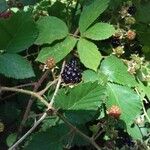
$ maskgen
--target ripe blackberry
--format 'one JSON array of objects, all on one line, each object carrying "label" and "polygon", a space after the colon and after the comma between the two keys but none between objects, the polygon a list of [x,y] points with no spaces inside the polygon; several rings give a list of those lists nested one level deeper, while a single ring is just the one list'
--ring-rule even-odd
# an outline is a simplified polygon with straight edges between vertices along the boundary
[{"label": "ripe blackberry", "polygon": [[134,145],[134,143],[132,139],[127,132],[125,132],[121,130],[119,130],[118,133],[118,139],[116,141],[116,146],[120,148],[121,150],[121,147],[125,146],[123,145],[128,145],[129,147],[133,147]]},{"label": "ripe blackberry", "polygon": [[111,42],[112,47],[115,48],[121,45],[121,42],[119,38],[117,37],[112,37]]},{"label": "ripe blackberry", "polygon": [[66,65],[62,74],[61,73],[62,80],[63,78],[64,83],[68,84],[71,83],[73,84],[78,83],[81,81],[82,77],[81,70],[78,68],[77,61],[73,59],[74,60],[72,60],[67,64]]},{"label": "ripe blackberry", "polygon": [[76,59],[74,57],[73,60],[72,58],[68,64],[70,66],[74,67],[78,67],[78,64]]},{"label": "ripe blackberry", "polygon": [[129,10],[127,10],[130,15],[135,15],[136,11],[136,9],[135,5],[131,5],[128,9]]}]

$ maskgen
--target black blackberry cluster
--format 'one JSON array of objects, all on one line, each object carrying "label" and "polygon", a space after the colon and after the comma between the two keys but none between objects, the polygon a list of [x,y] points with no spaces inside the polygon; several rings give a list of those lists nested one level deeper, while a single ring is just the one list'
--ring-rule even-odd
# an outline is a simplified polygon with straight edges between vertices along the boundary
[{"label": "black blackberry cluster", "polygon": [[127,10],[130,15],[135,15],[136,11],[136,9],[135,5],[131,5],[128,9],[129,10]]},{"label": "black blackberry cluster", "polygon": [[116,143],[117,147],[121,148],[122,146],[126,145],[130,147],[133,147],[134,145],[134,143],[132,139],[128,134],[129,133],[123,132],[118,132],[118,140],[117,138]]},{"label": "black blackberry cluster", "polygon": [[62,80],[63,78],[64,83],[69,84],[69,83],[73,84],[81,82],[82,78],[81,70],[79,69],[78,64],[76,59],[72,59],[68,64],[67,63],[62,74],[61,73]]},{"label": "black blackberry cluster", "polygon": [[113,48],[115,48],[121,45],[121,42],[119,38],[117,37],[112,37],[111,40],[111,44]]}]

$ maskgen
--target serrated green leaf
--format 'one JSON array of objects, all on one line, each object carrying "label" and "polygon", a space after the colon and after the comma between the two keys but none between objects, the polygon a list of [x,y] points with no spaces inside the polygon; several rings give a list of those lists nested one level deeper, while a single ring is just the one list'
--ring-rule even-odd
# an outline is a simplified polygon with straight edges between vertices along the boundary
[{"label": "serrated green leaf", "polygon": [[11,77],[17,79],[21,79],[33,77],[34,75],[34,73],[30,63],[27,60],[16,54],[6,54],[8,53],[0,55],[0,73],[6,75],[4,76]]},{"label": "serrated green leaf", "polygon": [[137,125],[132,126],[134,127],[130,126],[127,126],[127,130],[129,134],[133,139],[138,140],[136,139],[142,140],[143,137],[139,128]]},{"label": "serrated green leaf", "polygon": [[9,19],[1,19],[0,22],[0,35],[3,35],[3,38],[0,38],[0,48],[1,50],[5,50],[10,53],[16,53],[24,50],[33,44],[36,39],[38,35],[38,31],[35,24],[33,20],[29,14],[30,13],[21,12],[17,12],[19,13],[13,14],[13,16]]},{"label": "serrated green leaf", "polygon": [[56,63],[62,60],[74,47],[77,41],[77,39],[73,37],[70,36],[66,38],[63,42],[59,43],[52,47],[47,47],[42,49],[39,54],[36,60],[40,62],[45,62],[49,57],[53,57],[54,58]]},{"label": "serrated green leaf", "polygon": [[70,121],[76,123],[84,123],[92,119],[93,117],[96,113],[103,100],[105,99],[105,87],[98,84],[99,83],[95,83],[87,82],[89,83],[80,84],[77,86],[71,89],[70,88],[66,90],[64,89],[60,90],[57,95],[55,101],[55,107],[58,108],[59,108],[65,111],[65,114]]},{"label": "serrated green leaf", "polygon": [[84,37],[86,37],[93,40],[104,40],[112,36],[115,32],[115,28],[111,25],[107,23],[97,23],[91,27],[81,35]]},{"label": "serrated green leaf", "polygon": [[105,85],[107,82],[107,76],[100,72],[95,72],[92,70],[85,70],[82,75],[83,77],[83,81],[86,82],[93,82],[98,81],[101,85]]},{"label": "serrated green leaf", "polygon": [[131,125],[131,124],[135,119],[141,112],[141,108],[142,108],[140,97],[131,89],[128,87],[115,84],[109,83],[108,84],[107,88],[108,94],[108,101],[107,99],[106,104],[107,108],[109,108],[113,105],[117,105],[121,110],[121,117],[120,117],[127,125]]},{"label": "serrated green leaf", "polygon": [[63,21],[56,17],[49,16],[41,18],[37,22],[37,26],[39,30],[39,35],[36,41],[35,40],[35,44],[41,45],[42,44],[46,43],[51,44],[53,41],[62,39],[66,37],[68,33],[68,29],[66,25]]},{"label": "serrated green leaf", "polygon": [[93,69],[91,70],[97,71],[97,69],[100,63],[100,61],[102,58],[100,52],[98,50],[97,46],[93,43],[87,40],[81,38],[78,43],[77,48],[81,62],[88,68]]},{"label": "serrated green leaf", "polygon": [[120,84],[125,85],[132,87],[135,87],[133,86],[137,85],[136,81],[133,75],[129,74],[128,70],[127,72],[127,67],[123,62],[123,61],[116,57],[112,55],[106,58],[106,59],[102,61],[100,68],[100,72],[101,71],[106,75],[108,76],[108,80],[112,82],[115,82]]},{"label": "serrated green leaf", "polygon": [[82,13],[81,14],[80,18],[79,23],[80,32],[83,33],[98,17],[100,14],[104,12],[104,11],[108,6],[108,4],[109,0],[94,0],[92,3],[84,8]]}]

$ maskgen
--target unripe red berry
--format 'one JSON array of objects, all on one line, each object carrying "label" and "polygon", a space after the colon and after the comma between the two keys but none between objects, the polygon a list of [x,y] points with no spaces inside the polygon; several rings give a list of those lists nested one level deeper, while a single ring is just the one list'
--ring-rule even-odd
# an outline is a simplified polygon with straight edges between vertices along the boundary
[{"label": "unripe red berry", "polygon": [[130,29],[127,33],[127,38],[130,40],[134,40],[136,36],[136,32],[131,30]]},{"label": "unripe red berry", "polygon": [[113,117],[117,119],[119,119],[120,115],[121,115],[121,111],[119,107],[116,105],[112,105],[108,110],[107,112],[109,116]]}]

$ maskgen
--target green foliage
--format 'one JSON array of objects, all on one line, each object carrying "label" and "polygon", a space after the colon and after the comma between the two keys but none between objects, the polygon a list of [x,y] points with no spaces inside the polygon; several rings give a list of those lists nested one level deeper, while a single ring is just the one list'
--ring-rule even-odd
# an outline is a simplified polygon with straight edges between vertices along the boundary
[{"label": "green foliage", "polygon": [[32,68],[30,63],[27,60],[16,54],[11,54],[5,53],[7,54],[1,54],[0,57],[0,73],[4,74],[5,76],[14,78],[19,79],[29,78],[35,76]]},{"label": "green foliage", "polygon": [[100,85],[105,85],[107,82],[107,76],[103,74],[104,73],[97,71],[99,72],[96,72],[92,70],[85,70],[83,73],[83,81],[86,82],[93,82],[98,81],[98,83],[102,84]]},{"label": "green foliage", "polygon": [[90,39],[95,40],[103,40],[107,39],[115,33],[115,30],[113,26],[109,24],[105,23],[98,23],[96,24],[91,27],[81,35],[83,36]]},{"label": "green foliage", "polygon": [[[76,144],[80,145],[84,145],[87,144],[84,139],[83,139],[75,133],[73,131],[71,132],[69,128],[63,123],[60,124],[54,127],[52,127],[43,132],[35,133],[37,134],[33,135],[32,139],[25,148],[25,150],[35,149],[36,150],[40,150],[42,149],[47,150],[51,149],[56,150],[63,150],[63,145],[68,146],[66,145],[71,146]],[[81,126],[78,126],[78,128],[80,128],[86,132],[87,132],[86,129]]]},{"label": "green foliage", "polygon": [[33,5],[42,0],[20,0],[20,2],[22,2],[24,6],[29,5]]},{"label": "green foliage", "polygon": [[133,137],[133,139],[137,140],[137,139],[141,140],[142,138],[142,134],[139,127],[136,125],[132,126],[134,125],[130,126],[127,126],[127,130],[129,134]]},{"label": "green foliage", "polygon": [[[150,21],[148,13],[150,6],[150,2],[147,0],[140,1],[116,0],[112,1],[106,0],[45,0],[32,0],[8,1],[0,0],[0,83],[0,149],[50,150],[93,149],[144,149],[144,144],[148,146],[150,127],[150,110],[149,106],[150,98],[150,65],[149,61],[150,43],[149,37],[150,31],[149,25]],[[17,135],[23,135],[27,136],[16,148],[12,147],[17,141]],[[29,136],[26,130],[36,128]],[[37,121],[41,117],[45,119],[41,121],[39,125]],[[80,83],[75,83],[72,81],[80,81]],[[32,101],[33,98],[38,101]],[[67,63],[63,66],[63,62]],[[45,101],[45,103],[40,102]]]},{"label": "green foliage", "polygon": [[147,15],[150,14],[150,2],[149,1],[144,3],[143,3],[140,5],[139,5],[137,9],[138,9],[136,16],[136,19],[140,22],[145,23],[149,23],[150,21],[150,17]]},{"label": "green foliage", "polygon": [[52,127],[44,132],[40,132],[34,135],[33,135],[32,139],[28,145],[29,146],[25,147],[25,150],[33,150],[31,149],[40,150],[42,149],[47,150],[51,149],[56,150],[63,150],[63,146],[61,141],[63,138],[66,133],[67,135],[67,131],[68,133],[69,131],[65,124],[61,124],[58,126]]},{"label": "green foliage", "polygon": [[1,19],[0,22],[0,35],[3,35],[3,38],[0,38],[0,48],[1,50],[5,50],[10,53],[16,53],[24,50],[33,44],[36,39],[38,35],[38,31],[34,22],[32,19],[30,14],[28,13],[23,12],[19,12],[15,14],[9,19]]},{"label": "green foliage", "polygon": [[125,85],[132,87],[133,87],[137,84],[133,75],[129,74],[128,70],[127,72],[127,67],[125,65],[122,61],[123,60],[121,60],[116,57],[112,55],[113,56],[110,56],[103,60],[101,66],[100,65],[100,70],[106,75],[108,76],[108,80],[112,82],[115,82],[120,84]]},{"label": "green foliage", "polygon": [[108,83],[107,89],[108,93],[108,100],[106,102],[107,107],[109,108],[113,105],[117,105],[121,110],[121,119],[128,125],[132,125],[130,124],[134,121],[135,117],[141,113],[141,111],[140,111],[142,106],[141,105],[141,101],[139,96],[131,89],[125,86],[118,85],[116,84]]},{"label": "green foliage", "polygon": [[46,47],[41,50],[36,60],[42,62],[44,62],[50,57],[54,58],[56,63],[62,60],[74,47],[77,41],[74,37],[68,36],[64,41],[57,44],[52,47]]},{"label": "green foliage", "polygon": [[146,95],[150,101],[150,91],[149,93],[150,89],[150,86],[145,86],[141,81],[137,81],[139,82],[138,86],[138,90],[139,90],[142,97],[144,98]]},{"label": "green foliage", "polygon": [[104,11],[108,6],[108,4],[109,0],[94,0],[94,2],[93,2],[89,5],[84,8],[79,21],[79,26],[81,33],[85,32],[88,27],[98,18],[100,14],[104,12]]},{"label": "green foliage", "polygon": [[77,48],[81,62],[88,68],[92,69],[96,71],[97,71],[97,69],[100,63],[100,61],[102,58],[100,52],[98,50],[97,46],[93,43],[89,41],[88,41],[85,39],[81,38],[78,43]]},{"label": "green foliage", "polygon": [[87,82],[89,83],[80,84],[72,89],[64,89],[60,90],[60,91],[56,97],[55,103],[55,107],[64,110],[65,114],[71,121],[72,122],[74,122],[78,124],[87,122],[87,121],[91,120],[96,113],[101,104],[104,100],[106,97],[105,93],[106,93],[105,87],[102,86],[95,82],[96,83]]},{"label": "green foliage", "polygon": [[0,12],[2,12],[7,9],[7,5],[5,0],[0,0]]},{"label": "green foliage", "polygon": [[6,140],[8,147],[12,146],[14,142],[15,142],[17,137],[16,133],[13,133],[9,135]]},{"label": "green foliage", "polygon": [[48,16],[46,17],[40,18],[37,22],[37,26],[39,31],[39,35],[36,41],[35,42],[35,43],[40,45],[46,43],[51,44],[53,41],[62,39],[66,37],[68,33],[68,29],[66,25],[63,21],[58,18],[50,16]]},{"label": "green foliage", "polygon": [[5,102],[5,104],[0,106],[0,120],[2,120],[6,123],[10,124],[14,123],[17,118],[19,118],[20,110],[18,108],[17,103],[16,103],[12,101],[13,102]]},{"label": "green foliage", "polygon": [[149,24],[146,24],[140,23],[135,26],[135,27],[139,36],[139,39],[140,41],[143,45],[143,52],[145,53],[145,57],[149,59],[150,59],[150,41],[149,37],[150,33],[150,29],[148,25]]}]

